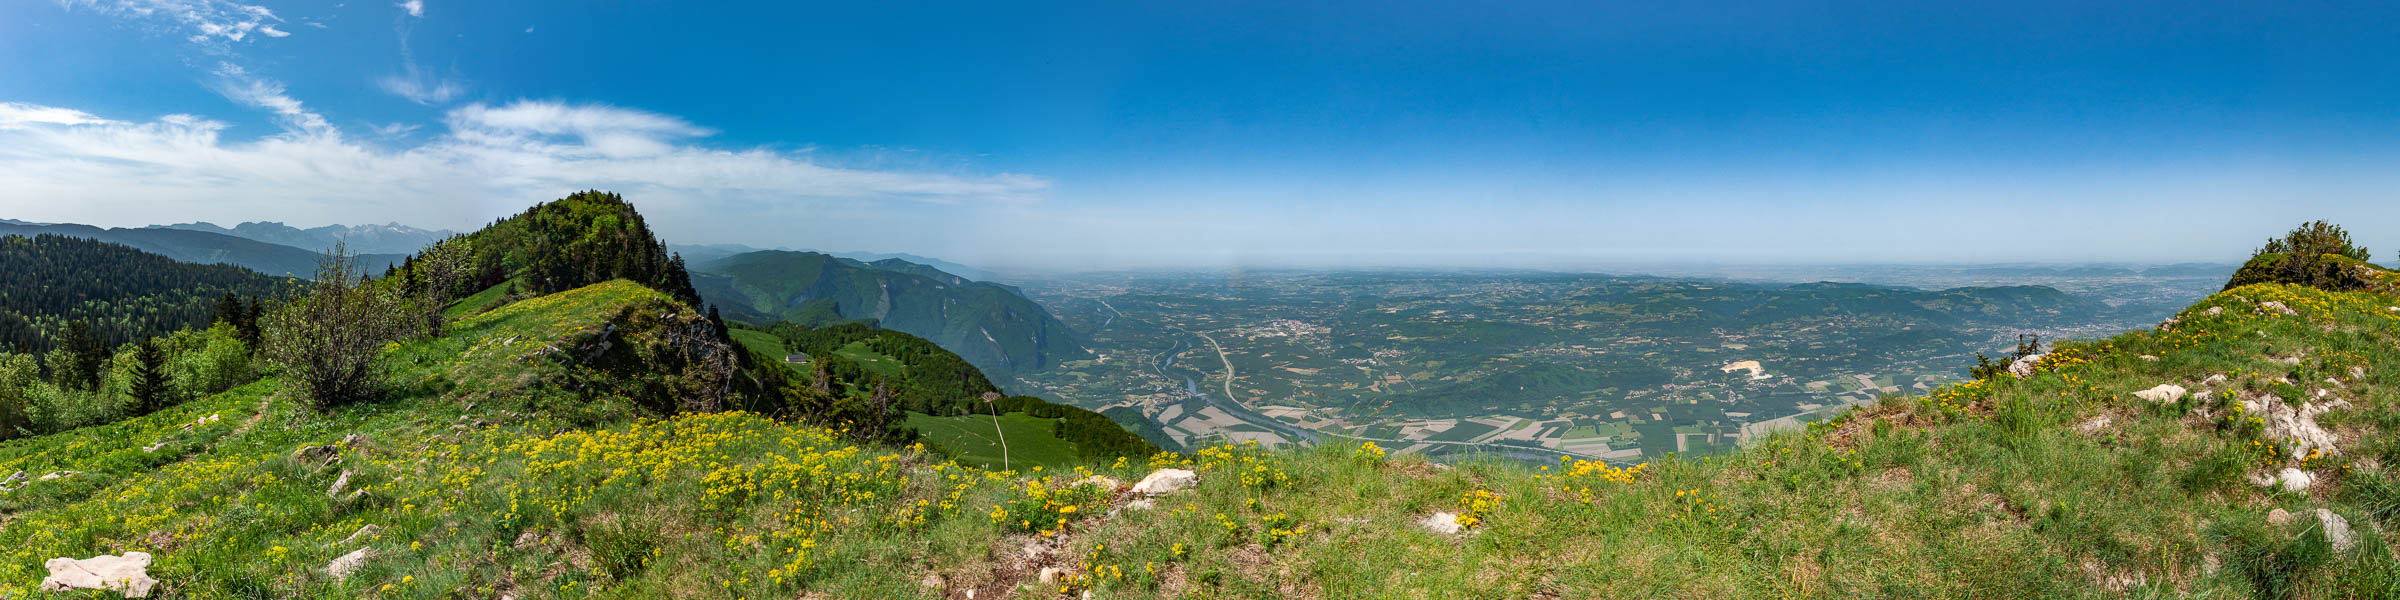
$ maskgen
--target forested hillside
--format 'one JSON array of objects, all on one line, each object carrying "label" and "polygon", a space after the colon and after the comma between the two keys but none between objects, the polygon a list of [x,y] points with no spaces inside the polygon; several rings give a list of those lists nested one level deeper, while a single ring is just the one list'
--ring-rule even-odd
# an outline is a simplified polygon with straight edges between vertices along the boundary
[{"label": "forested hillside", "polygon": [[[161,228],[104,228],[74,224],[0,223],[0,236],[34,236],[49,234],[93,239],[125,245],[180,261],[204,264],[231,264],[269,275],[288,277],[306,277],[313,273],[320,255],[317,251],[263,242],[211,232]],[[402,258],[403,254],[361,254],[356,262],[361,270],[379,271]]]},{"label": "forested hillside", "polygon": [[921,265],[893,264],[886,268],[812,252],[762,251],[733,256],[697,267],[694,282],[703,296],[733,318],[757,322],[789,321],[814,325],[849,320],[872,320],[878,326],[932,340],[986,372],[1003,377],[1039,370],[1086,355],[1078,336],[1040,306],[1009,287],[967,281]]},{"label": "forested hillside", "polygon": [[205,328],[219,313],[226,294],[234,295],[244,306],[277,299],[296,288],[294,279],[266,276],[234,265],[185,263],[123,245],[55,235],[0,236],[0,351],[39,353],[48,351],[79,322],[92,341],[109,347],[188,328]]},{"label": "forested hillside", "polygon": [[522,213],[495,222],[481,230],[463,237],[470,248],[474,283],[486,286],[520,276],[537,293],[555,292],[616,279],[627,279],[658,290],[695,307],[700,304],[681,259],[668,253],[632,205],[616,194],[589,190],[535,206]]}]

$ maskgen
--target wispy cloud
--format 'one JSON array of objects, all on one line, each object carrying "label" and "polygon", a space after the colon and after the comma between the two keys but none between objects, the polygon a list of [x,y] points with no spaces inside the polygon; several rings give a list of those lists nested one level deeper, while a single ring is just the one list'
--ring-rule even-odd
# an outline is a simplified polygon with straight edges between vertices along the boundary
[{"label": "wispy cloud", "polygon": [[215,89],[221,94],[243,104],[266,110],[276,115],[278,122],[289,132],[313,136],[336,136],[339,132],[321,115],[307,110],[303,103],[289,96],[281,82],[252,75],[238,65],[228,62],[220,64],[216,74],[221,78]]},{"label": "wispy cloud", "polygon": [[32,125],[94,125],[115,123],[82,111],[21,103],[0,103],[0,130],[20,129]]},{"label": "wispy cloud", "polygon": [[555,102],[519,101],[504,106],[492,107],[477,103],[451,111],[447,120],[455,136],[483,143],[501,145],[567,148],[553,144],[564,138],[574,138],[582,151],[612,157],[656,156],[673,151],[678,140],[710,135],[714,132],[671,116],[601,105],[571,105]]},{"label": "wispy cloud", "polygon": [[423,18],[423,4],[421,0],[409,0],[395,5],[405,13],[395,26],[395,34],[398,40],[403,73],[378,78],[376,84],[385,91],[417,104],[430,106],[448,103],[465,92],[466,86],[454,78],[437,76],[419,66],[415,59],[410,40],[416,22]]},{"label": "wispy cloud", "polygon": [[385,91],[415,103],[428,106],[448,103],[465,92],[465,86],[451,79],[431,77],[425,74],[414,64],[407,64],[403,74],[384,76],[377,80],[378,86]]},{"label": "wispy cloud", "polygon": [[68,8],[83,8],[113,16],[173,27],[189,41],[202,44],[240,42],[250,40],[254,34],[280,38],[290,34],[274,27],[283,20],[266,7],[224,0],[61,0]]},{"label": "wispy cloud", "polygon": [[[349,140],[324,127],[325,135],[277,135],[244,141],[224,139],[226,124],[178,114],[143,122],[110,119],[74,109],[24,104],[0,104],[0,189],[12,190],[0,203],[0,213],[23,217],[123,225],[128,214],[149,221],[244,218],[274,215],[297,221],[352,222],[393,220],[437,226],[462,226],[576,189],[608,188],[645,198],[644,207],[697,222],[729,212],[796,210],[805,207],[870,207],[895,202],[916,206],[971,203],[1017,205],[1041,197],[1051,185],[1044,178],[1012,174],[974,176],[822,164],[809,154],[759,149],[721,149],[697,144],[711,131],[670,115],[599,105],[522,101],[500,106],[470,105],[449,111],[443,133],[405,137],[407,125],[374,127],[384,138],[374,143]],[[302,124],[294,129],[307,133],[320,118],[270,86],[230,91]]]}]

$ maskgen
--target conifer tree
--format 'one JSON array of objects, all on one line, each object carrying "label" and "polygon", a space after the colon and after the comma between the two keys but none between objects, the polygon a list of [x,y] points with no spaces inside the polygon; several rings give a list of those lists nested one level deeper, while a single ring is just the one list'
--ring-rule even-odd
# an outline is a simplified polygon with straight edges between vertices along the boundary
[{"label": "conifer tree", "polygon": [[166,354],[156,338],[146,338],[138,345],[135,355],[136,359],[129,392],[137,414],[149,414],[164,408],[174,401],[175,392],[166,363]]}]

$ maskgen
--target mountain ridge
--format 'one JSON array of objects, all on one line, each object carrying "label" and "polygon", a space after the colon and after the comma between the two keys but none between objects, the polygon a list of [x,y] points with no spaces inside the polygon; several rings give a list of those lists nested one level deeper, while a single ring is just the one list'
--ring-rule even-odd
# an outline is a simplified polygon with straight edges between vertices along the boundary
[{"label": "mountain ridge", "polygon": [[199,231],[237,237],[320,252],[329,251],[337,242],[346,244],[352,252],[363,254],[411,254],[429,244],[458,234],[447,230],[429,230],[398,224],[345,226],[337,224],[304,229],[273,221],[246,221],[229,228],[203,221],[163,225],[153,225],[147,228]]},{"label": "mountain ridge", "polygon": [[741,254],[694,266],[694,284],[704,298],[734,318],[759,322],[824,320],[827,309],[843,320],[873,320],[880,326],[924,337],[962,356],[982,370],[1004,378],[1019,372],[1039,370],[1085,352],[1075,333],[1015,288],[959,278],[937,279],[929,269],[890,270],[821,253],[771,250]]},{"label": "mountain ridge", "polygon": [[[304,278],[314,271],[321,254],[310,250],[211,232],[161,228],[105,228],[76,224],[32,224],[10,223],[0,225],[0,236],[20,236],[29,237],[47,234],[84,238],[129,246],[180,261],[201,264],[233,264],[268,275]],[[364,271],[380,272],[386,266],[400,262],[407,255],[403,253],[359,254],[359,266]]]}]

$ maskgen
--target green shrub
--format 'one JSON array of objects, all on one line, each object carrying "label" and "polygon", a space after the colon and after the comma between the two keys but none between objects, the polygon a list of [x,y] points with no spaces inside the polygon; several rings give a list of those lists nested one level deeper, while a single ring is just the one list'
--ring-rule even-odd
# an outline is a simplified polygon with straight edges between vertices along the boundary
[{"label": "green shrub", "polygon": [[2285,283],[2334,290],[2354,290],[2372,287],[2379,283],[2384,270],[2367,263],[2371,256],[2366,248],[2355,245],[2345,230],[2321,220],[2303,224],[2280,238],[2268,240],[2231,278],[2224,289],[2259,283]]}]

